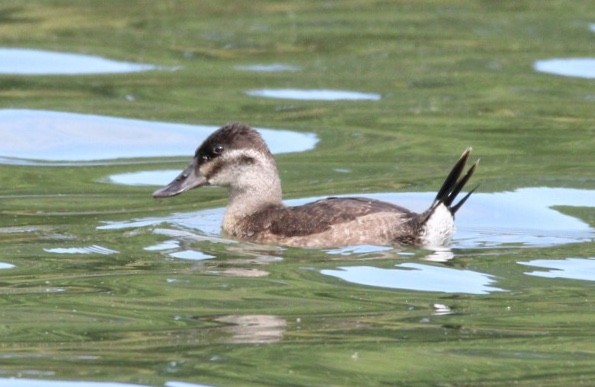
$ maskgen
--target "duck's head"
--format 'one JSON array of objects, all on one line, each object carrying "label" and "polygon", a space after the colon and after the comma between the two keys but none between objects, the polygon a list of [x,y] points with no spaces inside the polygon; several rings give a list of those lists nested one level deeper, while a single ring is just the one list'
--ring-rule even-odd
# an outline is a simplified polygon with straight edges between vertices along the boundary
[{"label": "duck's head", "polygon": [[234,191],[247,191],[254,190],[258,192],[260,187],[272,184],[279,185],[275,162],[265,142],[257,131],[241,123],[233,123],[224,126],[213,133],[199,146],[191,162],[173,181],[153,193],[153,197],[160,198],[175,196],[191,189],[207,185],[227,187]]}]

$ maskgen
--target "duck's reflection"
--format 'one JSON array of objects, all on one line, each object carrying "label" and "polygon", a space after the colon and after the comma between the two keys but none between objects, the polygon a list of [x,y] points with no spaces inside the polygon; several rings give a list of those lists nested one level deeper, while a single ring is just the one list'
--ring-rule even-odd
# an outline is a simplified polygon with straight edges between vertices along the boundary
[{"label": "duck's reflection", "polygon": [[271,343],[280,341],[283,337],[287,324],[286,320],[280,317],[272,315],[227,315],[216,318],[215,321],[226,325],[218,329],[230,335],[228,339],[230,343],[239,344],[254,344]]}]

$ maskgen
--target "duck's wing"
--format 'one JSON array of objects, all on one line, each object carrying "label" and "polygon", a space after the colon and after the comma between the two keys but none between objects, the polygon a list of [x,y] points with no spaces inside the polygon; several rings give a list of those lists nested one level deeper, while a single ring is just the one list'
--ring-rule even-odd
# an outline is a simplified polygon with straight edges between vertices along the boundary
[{"label": "duck's wing", "polygon": [[397,214],[405,219],[413,218],[416,214],[402,207],[389,203],[372,199],[362,198],[328,198],[297,207],[288,207],[272,209],[271,213],[267,216],[268,230],[271,234],[287,237],[302,236],[321,233],[329,230],[331,227],[354,221],[358,218],[377,213],[386,213]]}]

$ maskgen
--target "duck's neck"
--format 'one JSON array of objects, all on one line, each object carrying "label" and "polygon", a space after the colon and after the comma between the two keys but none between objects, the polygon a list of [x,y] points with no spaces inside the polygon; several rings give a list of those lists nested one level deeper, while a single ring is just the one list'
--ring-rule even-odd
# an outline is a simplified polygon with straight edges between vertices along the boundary
[{"label": "duck's neck", "polygon": [[272,205],[282,205],[282,193],[280,180],[275,168],[267,173],[262,173],[257,176],[252,176],[248,181],[244,181],[242,185],[234,186],[228,188],[228,203],[223,221],[223,230],[229,234],[233,235],[237,235],[238,231],[236,227],[244,218],[257,212],[262,209]]}]

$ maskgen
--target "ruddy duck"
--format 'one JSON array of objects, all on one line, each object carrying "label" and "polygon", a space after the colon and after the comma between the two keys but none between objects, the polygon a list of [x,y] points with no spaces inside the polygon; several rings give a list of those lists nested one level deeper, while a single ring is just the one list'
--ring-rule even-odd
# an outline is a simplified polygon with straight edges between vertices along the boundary
[{"label": "ruddy duck", "polygon": [[281,183],[273,156],[263,139],[257,131],[241,123],[231,123],[212,133],[198,148],[191,163],[169,184],[153,193],[153,197],[160,198],[175,196],[191,189],[207,185],[227,187],[228,201],[222,227],[223,231],[233,238],[265,244],[305,247],[331,247],[362,244],[393,245],[412,245],[432,247],[446,246],[450,241],[454,230],[454,215],[475,189],[466,194],[458,203],[454,204],[454,200],[474,172],[478,160],[462,175],[471,149],[467,149],[453,167],[439,191],[432,205],[424,212],[419,214],[391,203],[366,198],[350,197],[331,197],[300,206],[288,207],[282,203]]}]

